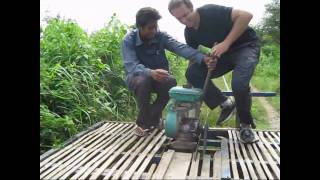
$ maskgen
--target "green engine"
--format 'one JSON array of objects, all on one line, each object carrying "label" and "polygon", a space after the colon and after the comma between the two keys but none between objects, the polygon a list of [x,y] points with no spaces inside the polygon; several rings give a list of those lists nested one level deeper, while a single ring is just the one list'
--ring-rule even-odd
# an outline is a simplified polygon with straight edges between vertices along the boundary
[{"label": "green engine", "polygon": [[184,150],[189,149],[191,150],[195,148],[200,132],[201,134],[202,127],[199,120],[200,108],[201,102],[200,104],[200,99],[202,95],[202,90],[197,88],[184,88],[180,86],[177,86],[170,89],[169,92],[170,99],[169,103],[167,107],[168,108],[167,115],[165,123],[165,134],[169,137],[174,138],[173,145],[172,143],[174,149],[180,149]]}]

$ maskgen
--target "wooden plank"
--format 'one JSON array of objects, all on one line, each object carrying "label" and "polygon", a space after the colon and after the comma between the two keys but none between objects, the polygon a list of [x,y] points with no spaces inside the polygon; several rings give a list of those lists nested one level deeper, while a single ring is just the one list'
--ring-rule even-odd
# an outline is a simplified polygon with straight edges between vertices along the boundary
[{"label": "wooden plank", "polygon": [[260,179],[267,179],[267,178],[264,173],[262,168],[261,167],[260,163],[254,152],[251,144],[250,144],[248,145],[247,145],[249,152],[249,153],[253,160],[253,162],[257,171],[259,178]]},{"label": "wooden plank", "polygon": [[[151,135],[147,136],[147,138],[143,144],[136,149],[134,153],[130,154],[130,156],[126,161],[120,168],[113,176],[112,179],[119,179],[120,177],[129,166],[132,162],[133,160],[143,148],[145,148],[146,145],[148,145],[151,139],[155,137],[154,136],[158,131],[154,130],[156,131],[153,131]],[[159,133],[157,136],[161,136],[163,135]]]},{"label": "wooden plank", "polygon": [[222,160],[221,165],[221,178],[231,179],[229,178],[231,178],[231,173],[229,163],[229,156],[228,143],[226,138],[223,138],[221,142],[221,156]]},{"label": "wooden plank", "polygon": [[235,158],[234,143],[232,142],[234,142],[232,138],[232,135],[230,130],[228,130],[229,142],[231,161],[231,165],[233,174],[233,178],[235,179],[239,179],[239,175],[238,173],[237,166]]},{"label": "wooden plank", "polygon": [[262,166],[268,178],[268,179],[273,180],[274,178],[266,164],[265,160],[262,156],[259,150],[259,149],[256,144],[258,143],[253,143],[252,146],[255,152],[256,153],[260,163],[261,163]]},{"label": "wooden plank", "polygon": [[120,165],[127,159],[133,150],[137,150],[135,149],[147,138],[145,137],[141,137],[135,145],[126,152],[121,158],[121,160],[120,158],[114,166],[113,164],[113,167],[108,172],[105,176],[104,178],[107,179],[109,179]]},{"label": "wooden plank", "polygon": [[134,136],[133,131],[133,129],[130,129],[129,132],[128,132],[124,134],[120,134],[120,137],[117,138],[115,142],[113,142],[110,146],[97,156],[85,165],[83,169],[71,177],[70,179],[76,179],[80,177],[80,179],[84,179],[88,177],[93,171],[96,168],[103,163],[106,159],[110,157],[113,152],[121,145],[130,139]]},{"label": "wooden plank", "polygon": [[102,143],[104,139],[109,138],[114,139],[114,136],[118,136],[124,133],[126,133],[132,129],[133,125],[129,124],[124,124],[124,125],[119,128],[120,129],[113,130],[113,129],[107,132],[103,132],[102,134],[104,134],[98,139],[97,139],[86,147],[88,149],[97,149],[97,147],[99,147],[103,145]]},{"label": "wooden plank", "polygon": [[262,151],[262,155],[266,158],[273,171],[276,176],[277,179],[280,179],[280,171],[276,164],[270,155],[269,152],[264,146],[261,141],[259,141],[256,143],[261,150]]},{"label": "wooden plank", "polygon": [[81,156],[81,154],[85,153],[85,150],[82,151],[80,148],[76,149],[64,159],[61,160],[54,164],[51,164],[52,163],[54,162],[50,162],[50,164],[52,166],[45,167],[47,166],[43,167],[46,171],[45,171],[41,173],[40,174],[40,179],[42,179],[47,176],[47,175],[51,173],[56,170],[56,171],[59,171],[61,168],[57,170],[56,169],[60,167],[60,165],[65,164],[63,163],[67,163],[71,161],[72,161],[80,156]]},{"label": "wooden plank", "polygon": [[[82,149],[80,148],[84,146],[80,146],[72,153],[63,158],[63,159],[55,164],[48,170],[44,173],[40,175],[40,179],[46,177],[44,178],[49,179],[53,176],[58,173],[61,174],[67,170],[68,170],[67,166],[73,162],[74,162],[73,164],[77,163],[73,161],[75,161],[75,159],[78,163],[81,159],[83,159],[78,157],[83,157],[82,155],[87,153],[88,151],[88,149]],[[114,131],[112,130],[118,130],[115,128],[109,131],[110,133]],[[102,138],[101,138],[96,141],[98,142],[102,140]],[[109,134],[107,133],[108,134],[104,136],[106,136]],[[103,135],[102,137],[104,137]],[[85,142],[84,144],[86,144]]]},{"label": "wooden plank", "polygon": [[276,139],[278,144],[280,144],[280,137],[279,139],[278,134],[277,136],[275,132],[270,132],[271,135]]},{"label": "wooden plank", "polygon": [[151,179],[151,178],[153,175],[157,166],[155,163],[151,165],[148,172],[144,178],[142,179]]},{"label": "wooden plank", "polygon": [[[79,147],[84,147],[85,144],[89,142],[93,141],[92,138],[99,136],[99,132],[104,131],[100,129],[98,129],[102,131],[98,131],[92,134],[92,136],[88,136],[82,140],[80,139],[78,139],[82,142],[77,143],[77,141],[62,149],[58,152],[52,156],[49,157],[44,161],[49,160],[51,161],[49,162],[48,162],[41,168],[40,169],[40,173],[41,173],[48,168],[52,166],[52,164],[56,163],[59,161],[65,161],[70,158],[74,155],[74,151],[79,151]],[[55,159],[52,159],[53,158]]]},{"label": "wooden plank", "polygon": [[276,138],[273,137],[275,136],[270,133],[272,132],[263,132],[264,137],[265,136],[267,137],[265,137],[268,142],[272,144],[279,144]]},{"label": "wooden plank", "polygon": [[189,166],[192,156],[192,154],[190,153],[175,152],[172,160],[166,173],[164,177],[164,179],[186,179]]},{"label": "wooden plank", "polygon": [[[66,149],[67,147],[67,149],[73,146],[74,145],[79,144],[77,143],[85,142],[84,139],[94,134],[98,134],[96,133],[107,127],[110,127],[111,125],[110,123],[106,123],[101,126],[88,132],[77,139],[70,144],[68,144],[61,149],[62,150]],[[46,158],[42,160],[40,160],[40,164],[45,164],[45,163],[50,161],[50,159],[52,159],[56,158],[59,153],[55,154],[53,154],[48,157],[50,158]]]},{"label": "wooden plank", "polygon": [[[98,179],[98,178],[103,172],[121,153],[122,152],[138,138],[138,137],[134,135],[133,137],[131,136],[127,142],[125,140],[124,142],[126,143],[121,146],[120,145],[119,143],[120,148],[111,155],[107,160],[108,161],[105,161],[97,172],[91,175],[90,179]],[[106,156],[105,156],[100,160],[103,161],[103,159],[106,159]]]},{"label": "wooden plank", "polygon": [[88,138],[90,138],[98,134],[99,134],[99,132],[106,128],[110,128],[113,124],[112,124],[107,123],[102,126],[89,132],[73,142],[74,143],[68,144],[68,145],[64,147],[54,154],[53,154],[42,161],[40,163],[40,167],[41,167],[52,160],[53,159],[57,158],[60,155],[67,150],[68,150],[75,146],[84,143],[82,142],[87,142]]},{"label": "wooden plank", "polygon": [[271,141],[271,142],[275,147],[278,151],[279,153],[277,154],[280,154],[280,148],[276,142],[274,140],[269,133],[265,132],[264,134],[268,137],[269,141]]},{"label": "wooden plank", "polygon": [[221,178],[221,151],[216,151],[213,158],[213,179],[218,180],[222,179]]},{"label": "wooden plank", "polygon": [[201,172],[200,177],[201,175],[201,179],[209,179],[210,175],[210,162],[211,156],[209,154],[205,154],[203,157]]},{"label": "wooden plank", "polygon": [[267,148],[267,149],[275,160],[280,164],[280,158],[279,156],[271,146],[270,144],[265,138],[263,134],[263,132],[259,132],[259,134],[258,132],[259,136],[263,143]]},{"label": "wooden plank", "polygon": [[237,135],[235,139],[236,140],[238,144],[240,144],[242,152],[243,152],[243,155],[246,163],[249,170],[250,175],[251,177],[251,179],[258,179],[258,177],[256,175],[251,163],[251,160],[248,158],[247,153],[247,152],[243,143],[241,143],[239,139],[240,139],[239,133],[237,130],[236,135]]},{"label": "wooden plank", "polygon": [[[189,174],[188,179],[197,179],[198,174],[199,162],[200,158],[198,157],[200,157],[200,153],[198,151],[197,154],[197,158],[195,162],[193,157],[192,157],[190,170]],[[195,155],[194,153],[193,155]]]},{"label": "wooden plank", "polygon": [[127,172],[128,173],[124,174],[122,178],[124,179],[128,179],[132,177],[133,175],[133,174],[137,168],[146,157],[148,155],[146,154],[150,152],[150,151],[156,144],[162,136],[164,133],[164,131],[163,131],[159,133],[158,136],[155,137],[151,142],[145,149],[138,157],[135,161],[131,166]]},{"label": "wooden plank", "polygon": [[[87,154],[93,152],[88,149],[81,149],[81,147],[78,147],[76,151],[82,150],[74,156],[69,155],[61,161],[60,161],[53,166],[52,167],[51,169],[47,171],[45,172],[47,173],[41,174],[40,178],[41,177],[46,177],[46,179],[49,179],[55,177],[55,179],[59,178],[56,176],[61,175],[71,168],[71,166],[76,164],[82,160]],[[112,133],[114,129],[115,130],[121,131],[121,129],[115,129],[115,128],[109,131],[109,133]],[[100,141],[99,142],[104,138],[100,138],[96,141]],[[52,172],[47,176],[45,175],[47,175],[49,171]],[[109,135],[108,133],[104,136],[108,136]],[[58,175],[55,174],[59,173],[58,174]],[[102,137],[104,137],[103,135]]]},{"label": "wooden plank", "polygon": [[[106,125],[106,124],[110,124],[103,121],[101,121],[97,123],[83,131],[80,132],[74,135],[65,141],[62,146],[64,148],[80,139],[81,138],[85,136],[87,136],[95,131],[99,128]],[[53,148],[40,155],[40,163],[46,159],[47,158],[58,152],[58,151],[62,149],[63,148]]]},{"label": "wooden plank", "polygon": [[170,164],[173,157],[175,151],[170,149],[166,152],[164,152],[162,156],[158,166],[152,177],[152,179],[163,179],[164,176]]},{"label": "wooden plank", "polygon": [[[241,143],[235,143],[235,147],[236,153],[238,158],[242,173],[243,173],[244,179],[249,179],[249,175],[246,167],[244,161],[240,152],[240,146],[239,144]],[[236,139],[236,135],[235,131],[232,131],[234,141]]]},{"label": "wooden plank", "polygon": [[161,147],[162,145],[165,141],[167,137],[165,136],[164,135],[154,148],[151,152],[143,162],[140,167],[135,174],[132,179],[140,179],[140,177],[146,169],[148,164],[149,164],[152,159],[156,153]]},{"label": "wooden plank", "polygon": [[[44,160],[45,161],[40,162],[40,173],[44,171],[46,169],[42,168],[42,167],[46,166],[49,167],[54,163],[61,159],[67,155],[85,142],[86,142],[93,137],[99,134],[99,132],[103,131],[102,127],[101,127],[97,129],[93,131],[92,131],[85,135],[80,138],[71,144],[70,144],[57,152]],[[111,128],[112,125],[106,124],[108,128]],[[50,165],[49,163],[50,161]]]},{"label": "wooden plank", "polygon": [[[97,163],[102,163],[102,159],[105,160],[104,158],[106,157],[106,158],[110,157],[114,150],[118,147],[117,144],[119,143],[123,143],[124,139],[123,141],[124,136],[122,136],[121,139],[117,139],[115,143],[112,144],[105,149],[101,151],[101,153],[97,156],[96,156],[92,159],[92,156],[91,158],[92,160],[89,160],[77,173],[73,175],[70,179],[75,179],[82,175],[86,175],[90,174],[93,170],[95,168],[98,166]],[[75,166],[74,168],[76,168]]]},{"label": "wooden plank", "polygon": [[[125,132],[130,129],[130,126],[126,127],[128,125],[125,125],[126,128],[122,129],[113,129],[101,137],[95,142],[93,143],[97,143],[102,142],[102,143],[94,148],[98,148],[96,149],[84,149],[74,157],[73,157],[62,165],[60,166],[54,171],[49,175],[45,178],[52,179],[50,178],[57,179],[63,175],[65,176],[70,174],[92,157],[105,147],[109,145],[112,141],[113,140],[117,138],[117,136],[111,136],[105,140],[103,140],[104,138],[109,136],[111,133],[115,132],[120,135],[123,132]],[[95,150],[99,150],[94,153],[91,153],[95,151]],[[103,146],[103,147],[100,146],[104,145]]]},{"label": "wooden plank", "polygon": [[[105,176],[108,172],[109,174],[110,169],[106,169],[102,174],[102,176]],[[146,178],[148,174],[147,173],[143,173],[141,177],[141,179],[148,179]],[[92,172],[95,173],[98,171],[99,171],[100,168],[97,168]],[[75,172],[77,172],[83,168],[81,166],[80,169],[77,171]],[[153,165],[155,165],[154,163]]]},{"label": "wooden plank", "polygon": [[[121,136],[122,133],[127,132],[132,132],[133,130],[130,131],[130,130],[132,126],[130,126],[124,129],[120,129],[114,132],[115,134],[115,136],[111,136],[104,140],[97,146],[96,145],[96,149],[90,149],[90,151],[86,154],[79,158],[81,161],[74,162],[74,163],[66,168],[65,169],[64,171],[68,171],[62,176],[62,179],[65,179],[74,172],[81,166],[85,163],[88,167],[91,163],[92,165],[97,158],[97,155],[105,152],[104,148],[110,149],[109,145],[120,136]],[[100,154],[99,158],[101,156]],[[84,158],[86,159],[83,159]],[[93,160],[90,160],[91,159]],[[70,169],[72,170],[69,170]]]}]

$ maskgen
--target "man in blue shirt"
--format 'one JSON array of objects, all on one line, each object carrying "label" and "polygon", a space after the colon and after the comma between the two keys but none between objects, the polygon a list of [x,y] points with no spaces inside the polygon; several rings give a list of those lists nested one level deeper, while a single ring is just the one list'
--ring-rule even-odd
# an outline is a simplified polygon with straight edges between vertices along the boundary
[{"label": "man in blue shirt", "polygon": [[[170,0],[168,7],[170,13],[181,23],[186,25],[185,32],[185,38],[188,45],[194,48],[201,44],[212,49],[212,55],[218,57],[216,67],[212,74],[212,78],[216,78],[232,71],[232,90],[235,98],[235,102],[223,95],[220,90],[210,81],[207,88],[207,95],[204,100],[208,106],[212,109],[220,105],[222,111],[216,125],[221,124],[230,118],[232,113],[236,107],[240,120],[240,124],[241,130],[245,130],[249,134],[253,135],[251,128],[253,120],[251,113],[251,100],[249,83],[259,60],[260,52],[260,47],[258,44],[258,38],[254,30],[248,25],[253,15],[248,12],[219,5],[208,4],[194,10],[190,0]],[[188,80],[194,87],[201,88],[203,87],[208,68],[206,66],[194,64],[187,71],[186,76]]]},{"label": "man in blue shirt", "polygon": [[[166,105],[169,99],[168,90],[177,84],[175,79],[169,73],[169,64],[165,54],[165,49],[177,54],[187,59],[192,60],[198,64],[204,64],[210,68],[214,68],[215,64],[215,60],[209,56],[206,56],[202,54],[197,50],[175,40],[171,36],[164,32],[159,31],[157,22],[161,17],[157,10],[149,7],[147,7],[139,10],[136,15],[136,26],[137,28],[128,33],[124,38],[122,42],[122,49],[121,53],[125,69],[126,77],[126,82],[129,88],[136,95],[139,108],[138,116],[136,121],[137,127],[134,133],[139,136],[143,136],[147,135],[150,128],[158,126],[162,112]],[[153,104],[150,104],[150,98],[151,92],[155,92],[157,94],[157,98]]]}]

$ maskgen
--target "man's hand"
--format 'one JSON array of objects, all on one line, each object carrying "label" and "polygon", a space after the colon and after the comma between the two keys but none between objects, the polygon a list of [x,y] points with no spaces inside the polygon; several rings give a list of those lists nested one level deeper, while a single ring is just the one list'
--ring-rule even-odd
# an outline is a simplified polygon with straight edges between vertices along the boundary
[{"label": "man's hand", "polygon": [[204,59],[204,61],[208,67],[208,70],[214,70],[216,66],[217,62],[217,58],[215,56],[215,58],[211,56],[205,56]]},{"label": "man's hand", "polygon": [[155,80],[161,82],[162,82],[168,79],[170,75],[171,74],[167,73],[169,72],[163,69],[158,69],[154,70],[151,70],[151,77]]},{"label": "man's hand", "polygon": [[225,42],[222,42],[218,44],[214,46],[213,45],[212,52],[210,55],[214,57],[215,56],[217,56],[219,59],[221,56],[221,55],[228,51],[228,50],[230,46],[229,44]]}]

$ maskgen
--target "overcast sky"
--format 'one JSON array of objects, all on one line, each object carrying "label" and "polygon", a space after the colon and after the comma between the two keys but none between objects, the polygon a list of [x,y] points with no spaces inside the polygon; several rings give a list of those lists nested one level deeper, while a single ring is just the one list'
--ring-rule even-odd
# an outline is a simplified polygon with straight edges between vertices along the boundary
[{"label": "overcast sky", "polygon": [[[110,19],[113,13],[116,13],[122,22],[126,24],[131,25],[135,23],[135,17],[136,13],[140,8],[149,6],[158,10],[162,17],[158,22],[160,30],[168,32],[172,36],[182,42],[185,42],[183,33],[184,29],[184,25],[180,24],[168,11],[167,8],[169,0],[40,0],[40,21],[46,16],[55,16],[58,14],[62,17],[75,20],[83,29],[89,33],[101,29]],[[205,4],[215,4],[227,6],[239,9],[247,10],[253,14],[253,18],[249,24],[254,25],[261,21],[263,17],[265,9],[265,4],[271,3],[271,0],[192,0],[195,9]]]}]

